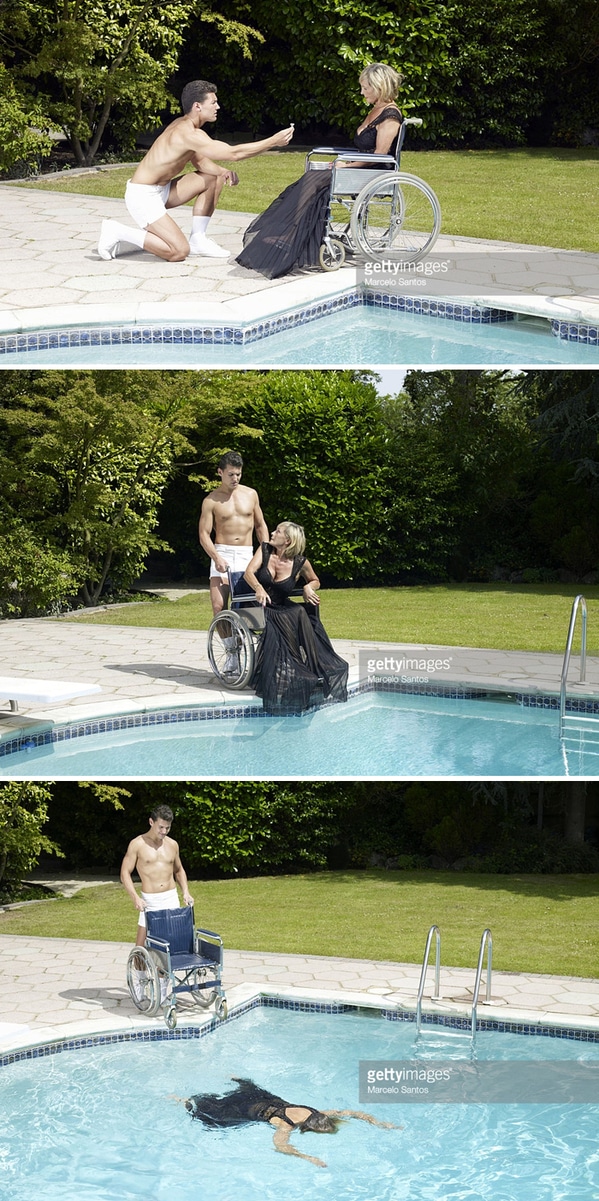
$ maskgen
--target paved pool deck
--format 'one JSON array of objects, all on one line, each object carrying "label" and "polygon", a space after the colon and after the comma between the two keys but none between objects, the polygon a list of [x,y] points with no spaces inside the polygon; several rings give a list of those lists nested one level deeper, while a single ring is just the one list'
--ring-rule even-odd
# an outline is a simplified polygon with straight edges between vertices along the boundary
[{"label": "paved pool deck", "polygon": [[[0,697],[0,742],[24,731],[34,731],[62,722],[173,707],[248,703],[256,699],[250,688],[233,692],[218,685],[207,658],[207,632],[119,626],[118,607],[114,607],[114,624],[95,625],[76,618],[37,618],[0,621],[0,676],[19,680],[38,679],[100,685],[101,693],[50,706],[21,702],[17,713],[9,713],[8,698]],[[385,674],[391,660],[446,661],[449,666],[433,671],[406,667],[406,673],[435,682],[502,691],[559,696],[562,655],[554,654],[356,640],[334,639],[335,649],[350,663],[349,685],[367,677],[369,661],[378,663],[377,671]],[[586,683],[578,685],[579,657],[573,654],[569,676],[569,694],[599,700],[599,657],[587,656]],[[570,605],[564,605],[564,631],[567,624]]]},{"label": "paved pool deck", "polygon": [[[234,263],[251,215],[218,209],[210,225],[211,235],[232,253],[230,259],[189,258],[183,263],[169,264],[136,249],[108,262],[99,259],[96,248],[102,218],[111,218],[130,223],[122,200],[68,194],[0,183],[2,222],[0,234],[0,333],[19,333],[42,328],[61,328],[107,322],[128,324],[163,320],[251,322],[353,289],[357,279],[356,267],[347,266],[334,273],[313,272],[270,281]],[[599,254],[440,235],[434,252],[460,265],[463,290],[452,295],[478,299],[524,313],[596,325],[599,320]],[[191,209],[178,213],[181,226],[189,232]],[[10,355],[5,355],[2,366],[10,367]]]},{"label": "paved pool deck", "polygon": [[[3,915],[0,911],[0,950],[3,986],[0,995],[0,1055],[28,1046],[122,1030],[138,1030],[162,1025],[162,1017],[148,1018],[136,1011],[126,984],[126,964],[133,942],[135,911],[131,909],[132,943],[56,938],[26,937],[1,933]],[[291,1000],[322,1000],[415,1012],[421,966],[410,963],[298,954],[290,955],[225,949],[223,978],[229,1009],[263,993]],[[490,1004],[485,1004],[486,968],[477,1008],[478,1018],[599,1031],[599,980],[539,974],[493,971]],[[473,949],[473,969],[441,967],[439,1001],[431,1001],[435,973],[431,961],[423,1001],[423,1013],[470,1018],[478,948]],[[178,1026],[197,1025],[205,1016],[184,993],[178,1000]],[[398,929],[398,952],[401,948],[401,933]]]}]

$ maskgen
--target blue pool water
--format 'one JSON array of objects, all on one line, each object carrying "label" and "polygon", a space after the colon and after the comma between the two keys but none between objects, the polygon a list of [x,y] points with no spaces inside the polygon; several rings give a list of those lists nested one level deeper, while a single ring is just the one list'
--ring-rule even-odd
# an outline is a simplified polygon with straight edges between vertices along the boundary
[{"label": "blue pool water", "polygon": [[425,366],[460,365],[467,366],[510,365],[527,366],[558,365],[599,366],[599,347],[557,338],[545,324],[529,319],[497,324],[472,324],[411,313],[395,312],[373,307],[357,307],[350,310],[339,310],[319,319],[244,345],[196,345],[184,343],[120,344],[11,353],[2,356],[2,367],[80,366],[143,367],[188,367],[277,365],[314,366],[369,366],[376,365]]},{"label": "blue pool water", "polygon": [[295,717],[234,716],[198,721],[175,721],[176,710],[165,724],[142,728],[138,726],[54,742],[0,757],[0,777],[17,778],[149,778],[328,777],[333,778],[442,776],[488,778],[505,776],[542,777],[599,775],[599,746],[581,740],[566,753],[558,738],[558,715],[555,710],[525,707],[507,698],[473,699],[368,692],[348,701]]},{"label": "blue pool water", "polygon": [[[0,1193],[5,1201],[230,1201],[595,1201],[599,1193],[599,1152],[596,1144],[599,1106],[570,1104],[359,1104],[358,1061],[415,1058],[414,1025],[356,1014],[308,1014],[260,1008],[253,1010],[201,1039],[120,1044],[82,1049],[34,1061],[22,1061],[0,1069]],[[263,1124],[213,1131],[192,1120],[175,1096],[230,1090],[232,1076],[248,1076],[285,1099],[328,1109],[364,1109],[402,1129],[380,1129],[355,1119],[343,1125],[336,1135],[294,1134],[292,1141],[300,1151],[324,1160],[326,1168],[273,1151],[271,1130]],[[478,1032],[475,1049],[478,1060],[599,1060],[599,1044],[492,1031]],[[439,1029],[430,1047],[428,1027],[418,1054],[430,1061],[468,1059],[467,1039]]]}]

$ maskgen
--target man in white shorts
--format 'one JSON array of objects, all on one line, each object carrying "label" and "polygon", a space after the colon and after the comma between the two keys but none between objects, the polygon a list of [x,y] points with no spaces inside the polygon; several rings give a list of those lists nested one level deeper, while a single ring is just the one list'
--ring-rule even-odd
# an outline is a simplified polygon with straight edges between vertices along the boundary
[{"label": "man in white shorts", "polygon": [[[139,247],[166,261],[181,262],[190,254],[212,257],[229,257],[229,253],[207,236],[207,227],[224,185],[235,186],[239,181],[236,172],[218,165],[216,160],[236,162],[288,144],[293,135],[293,125],[269,138],[233,146],[210,138],[202,126],[216,120],[219,108],[215,85],[198,79],[186,85],[181,96],[183,116],[175,119],[157,138],[136,169],[126,188],[125,203],[138,229],[110,220],[103,221],[97,250],[100,258],[107,260],[116,257],[122,244]],[[191,239],[187,238],[167,211],[193,200]],[[182,174],[188,163],[194,167],[193,171]]]},{"label": "man in white shorts", "polygon": [[[193,899],[189,893],[187,877],[181,862],[177,842],[168,836],[173,818],[172,810],[167,805],[160,805],[153,810],[149,819],[150,831],[133,839],[130,843],[122,863],[120,879],[139,913],[136,945],[144,946],[146,937],[145,910],[175,909],[179,907],[177,883],[182,890],[184,905],[193,905]],[[131,876],[135,869],[141,880],[141,897],[137,892]]]},{"label": "man in white shorts", "polygon": [[[229,591],[228,570],[242,576],[253,556],[253,535],[255,530],[259,545],[269,539],[269,533],[256,490],[240,484],[243,465],[242,457],[236,452],[227,452],[220,460],[217,470],[221,483],[203,502],[199,524],[199,541],[211,559],[210,576],[210,592],[213,614],[218,615],[227,604]],[[236,670],[238,666],[235,660],[235,639],[222,638],[228,653],[224,670]]]}]

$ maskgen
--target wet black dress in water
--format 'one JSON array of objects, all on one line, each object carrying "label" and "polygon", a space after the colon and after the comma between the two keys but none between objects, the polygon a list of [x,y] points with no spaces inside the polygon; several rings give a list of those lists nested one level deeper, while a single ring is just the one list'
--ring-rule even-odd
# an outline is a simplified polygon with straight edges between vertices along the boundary
[{"label": "wet black dress in water", "polygon": [[[277,278],[297,268],[318,266],[319,250],[323,239],[332,174],[330,169],[308,171],[283,191],[266,210],[251,222],[244,235],[244,249],[236,260],[240,265],[258,272],[268,278]],[[354,137],[354,144],[360,152],[374,153],[376,145],[376,127],[386,119],[402,120],[399,110],[392,105],[383,110],[376,119]],[[388,152],[394,155],[397,138]]]},{"label": "wet black dress in water", "polygon": [[[274,1117],[282,1118],[291,1127],[296,1125],[286,1115],[285,1110],[293,1105],[282,1098],[256,1085],[249,1079],[233,1078],[237,1084],[237,1089],[230,1093],[220,1097],[214,1094],[195,1095],[186,1100],[186,1106],[194,1119],[200,1120],[208,1127],[229,1127],[238,1126],[257,1121],[268,1122]],[[302,1105],[302,1109],[310,1109],[310,1114],[319,1114],[310,1107]]]},{"label": "wet black dress in water", "polygon": [[347,700],[348,665],[334,650],[320,619],[318,606],[291,601],[290,596],[296,585],[306,557],[296,555],[289,579],[274,582],[267,565],[273,549],[269,543],[262,543],[263,562],[254,574],[272,601],[266,606],[264,631],[258,643],[252,686],[262,699],[265,712],[272,715],[297,714],[328,699],[341,702]]}]

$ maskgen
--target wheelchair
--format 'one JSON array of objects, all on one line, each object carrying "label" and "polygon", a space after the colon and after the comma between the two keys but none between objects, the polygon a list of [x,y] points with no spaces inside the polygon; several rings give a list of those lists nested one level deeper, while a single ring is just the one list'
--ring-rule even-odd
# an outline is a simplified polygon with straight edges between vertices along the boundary
[{"label": "wheelchair", "polygon": [[227,1017],[227,1003],[221,981],[223,961],[223,944],[220,936],[210,931],[195,928],[193,906],[175,909],[146,911],[147,934],[145,947],[136,947],[129,954],[127,966],[127,982],[132,999],[137,1008],[148,1017],[153,1017],[163,1008],[167,1029],[173,1030],[177,1023],[176,999],[179,993],[188,992],[199,1007],[206,1010],[213,1004],[216,1016],[221,1020]]},{"label": "wheelchair", "polygon": [[400,171],[400,155],[408,126],[422,126],[420,118],[405,118],[400,127],[395,155],[378,155],[349,150],[340,151],[329,147],[316,147],[306,155],[305,171],[322,169],[331,163],[319,161],[318,155],[334,156],[328,207],[324,234],[319,254],[320,266],[326,271],[335,271],[343,265],[348,255],[360,254],[369,259],[385,256],[401,262],[418,262],[432,250],[441,228],[441,211],[438,199],[428,184],[419,177]]},{"label": "wheelchair", "polygon": [[264,628],[265,620],[265,608],[256,602],[254,592],[246,582],[241,572],[233,572],[228,569],[229,591],[229,607],[213,618],[207,634],[207,653],[213,672],[225,687],[236,690],[244,688],[252,677],[255,658],[255,645]]},{"label": "wheelchair", "polygon": [[[207,651],[210,664],[215,675],[226,688],[237,690],[244,688],[250,681],[253,673],[256,647],[265,625],[265,608],[256,602],[255,594],[243,577],[243,573],[229,571],[229,607],[213,618],[207,634]],[[291,597],[300,597],[304,594],[301,587],[292,590]]]}]

